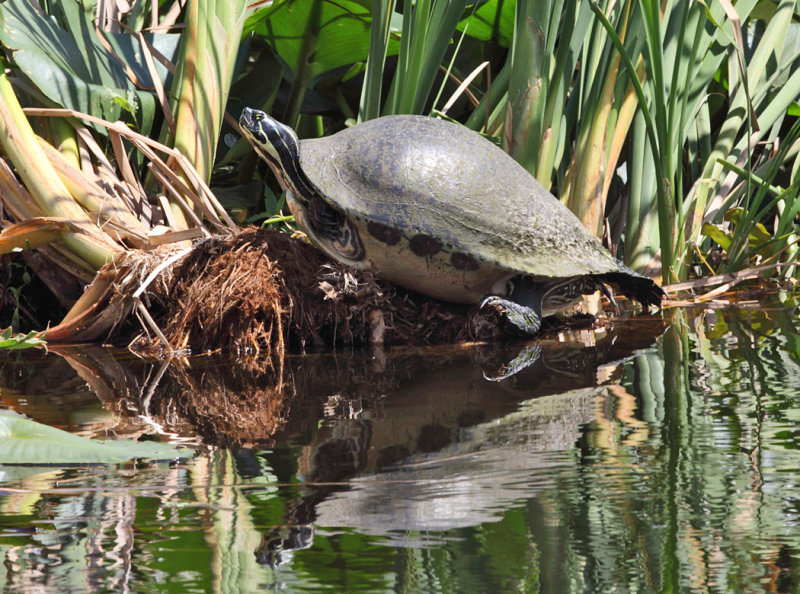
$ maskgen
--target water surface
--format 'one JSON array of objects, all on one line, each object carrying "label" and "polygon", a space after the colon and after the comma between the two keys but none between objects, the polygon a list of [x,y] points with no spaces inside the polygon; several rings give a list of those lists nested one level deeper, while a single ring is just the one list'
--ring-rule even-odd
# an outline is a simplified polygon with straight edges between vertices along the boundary
[{"label": "water surface", "polygon": [[[169,362],[146,361],[101,348],[15,354],[2,360],[1,403],[38,421],[90,437],[152,439],[192,446],[198,454],[190,460],[67,467],[0,466],[0,581],[6,591],[250,592],[254,591],[543,592],[799,591],[800,575],[800,351],[794,310],[765,309],[681,312],[668,327],[655,318],[634,318],[609,328],[547,337],[533,346],[409,349],[286,357],[283,361],[235,361],[200,357]],[[523,359],[530,366],[512,375]]]}]

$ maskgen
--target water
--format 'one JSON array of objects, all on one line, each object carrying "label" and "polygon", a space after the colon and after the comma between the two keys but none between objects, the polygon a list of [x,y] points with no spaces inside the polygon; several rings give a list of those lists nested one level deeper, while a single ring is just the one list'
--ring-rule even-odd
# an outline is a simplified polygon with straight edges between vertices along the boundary
[{"label": "water", "polygon": [[63,467],[0,466],[0,581],[6,591],[115,592],[395,591],[400,592],[798,592],[800,586],[800,344],[791,309],[679,312],[668,329],[653,318],[636,318],[606,330],[549,338],[522,357],[533,364],[503,380],[522,345],[505,348],[447,348],[289,357],[283,361],[225,361],[204,356],[167,363],[144,361],[100,348],[17,354],[2,361],[1,403],[42,422],[87,436],[166,440],[193,447],[198,455],[185,461]]}]

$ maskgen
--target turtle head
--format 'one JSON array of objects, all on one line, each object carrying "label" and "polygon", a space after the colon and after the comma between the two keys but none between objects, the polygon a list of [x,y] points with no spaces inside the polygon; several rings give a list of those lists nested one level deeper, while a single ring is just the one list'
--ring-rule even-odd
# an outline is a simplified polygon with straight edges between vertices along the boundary
[{"label": "turtle head", "polygon": [[262,111],[245,107],[240,116],[239,122],[243,135],[252,145],[260,157],[264,159],[273,171],[286,194],[287,202],[298,223],[315,244],[322,248],[330,257],[354,265],[365,259],[364,249],[357,230],[353,222],[346,217],[340,209],[328,203],[304,172],[300,164],[299,140],[295,132],[289,127],[277,121]]},{"label": "turtle head", "polygon": [[286,181],[286,176],[298,169],[299,151],[298,153],[299,141],[297,135],[291,128],[277,121],[262,111],[245,107],[240,116],[239,123],[245,138],[252,144],[259,156],[265,160],[279,176],[282,183]]}]

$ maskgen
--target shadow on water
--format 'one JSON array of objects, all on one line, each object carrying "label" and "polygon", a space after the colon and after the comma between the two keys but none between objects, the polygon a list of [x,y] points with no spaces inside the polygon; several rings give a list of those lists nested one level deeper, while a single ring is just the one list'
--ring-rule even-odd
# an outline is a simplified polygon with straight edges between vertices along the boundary
[{"label": "shadow on water", "polygon": [[205,356],[157,363],[99,348],[63,349],[46,356],[25,354],[3,364],[2,404],[46,423],[89,436],[165,439],[195,446],[198,456],[185,462],[40,469],[0,467],[6,502],[0,504],[0,552],[6,560],[0,579],[10,588],[38,585],[126,590],[135,582],[147,590],[166,584],[183,591],[251,591],[263,588],[422,591],[603,591],[614,588],[630,591],[722,590],[769,582],[768,591],[789,591],[800,585],[800,487],[795,486],[800,447],[794,409],[800,389],[800,349],[793,311],[678,312],[669,330],[660,319],[642,316],[599,331],[576,331],[529,345],[448,347],[292,356],[277,360],[229,361]]}]

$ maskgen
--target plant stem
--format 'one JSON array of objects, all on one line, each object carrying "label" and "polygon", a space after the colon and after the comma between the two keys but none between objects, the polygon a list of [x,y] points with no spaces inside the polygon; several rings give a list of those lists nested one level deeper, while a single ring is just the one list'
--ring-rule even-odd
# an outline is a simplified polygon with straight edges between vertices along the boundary
[{"label": "plant stem", "polygon": [[106,263],[123,255],[123,249],[101,233],[71,195],[45,154],[18,101],[10,82],[4,73],[0,71],[0,143],[14,166],[18,174],[39,207],[46,216],[63,218],[79,228],[81,232],[67,231],[62,234],[63,241],[71,251],[80,257],[86,269],[96,271]]}]

